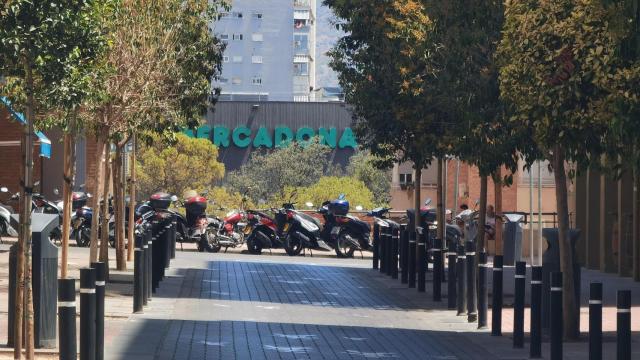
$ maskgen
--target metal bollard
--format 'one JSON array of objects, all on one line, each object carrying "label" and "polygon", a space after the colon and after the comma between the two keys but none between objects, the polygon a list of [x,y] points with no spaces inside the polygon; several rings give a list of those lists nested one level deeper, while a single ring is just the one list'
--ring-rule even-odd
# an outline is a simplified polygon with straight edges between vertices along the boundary
[{"label": "metal bollard", "polygon": [[152,241],[153,245],[151,254],[152,259],[151,262],[152,266],[151,275],[152,278],[151,283],[152,293],[156,291],[159,282],[158,275],[159,277],[158,265],[160,262],[160,258],[159,253],[160,247],[159,236],[158,238],[159,230],[158,222],[155,218],[152,223]]},{"label": "metal bollard", "polygon": [[530,311],[530,358],[540,358],[542,355],[542,266],[532,266],[531,294]]},{"label": "metal bollard", "polygon": [[133,308],[133,312],[136,313],[142,312],[143,306],[143,265],[144,267],[143,258],[143,253],[141,249],[135,249],[134,254],[134,285]]},{"label": "metal bollard", "polygon": [[176,253],[176,243],[177,227],[177,223],[175,215],[172,215],[171,220],[172,218],[171,231],[171,259],[175,259]]},{"label": "metal bollard", "polygon": [[524,345],[524,323],[525,301],[526,268],[526,262],[520,261],[516,262],[515,273],[514,315],[513,332],[513,344],[514,348],[522,348]]},{"label": "metal bollard", "polygon": [[598,282],[592,282],[590,285],[589,312],[589,332],[588,336],[589,344],[589,360],[597,360],[602,359],[602,294],[603,296],[602,287],[602,283]]},{"label": "metal bollard", "polygon": [[399,273],[398,269],[399,261],[399,228],[392,228],[392,235],[391,268],[391,277],[394,279],[398,279],[398,275]]},{"label": "metal bollard", "polygon": [[432,250],[433,258],[433,301],[442,301],[441,288],[442,284],[441,279],[442,275],[441,264],[443,260],[441,251],[442,245],[442,239],[434,239],[433,243],[434,245]]},{"label": "metal bollard", "polygon": [[143,262],[142,271],[142,279],[143,277],[142,286],[142,294],[143,306],[146,306],[148,304],[147,275],[147,271],[148,251],[148,246],[147,239],[143,235],[141,244],[142,254],[142,264]]},{"label": "metal bollard", "polygon": [[466,259],[467,281],[467,318],[468,322],[474,322],[477,320],[476,299],[476,276],[475,253],[475,244],[471,241],[467,241],[465,250],[466,255]]},{"label": "metal bollard", "polygon": [[409,244],[407,228],[407,224],[401,224],[400,240],[401,244],[400,246],[401,250],[400,252],[401,256],[400,255],[401,271],[401,284],[408,284],[408,270]]},{"label": "metal bollard", "polygon": [[494,255],[493,272],[492,305],[492,325],[491,334],[494,336],[501,336],[502,317],[503,297],[503,256],[499,255]]},{"label": "metal bollard", "polygon": [[456,272],[457,278],[457,315],[460,316],[466,314],[467,300],[467,292],[466,283],[467,282],[466,259],[465,250],[463,245],[458,245],[457,253],[458,251],[456,267],[457,266]]},{"label": "metal bollard", "polygon": [[478,257],[479,255],[478,276],[478,328],[482,329],[487,327],[488,301],[487,278],[487,253],[484,251],[480,251]]},{"label": "metal bollard", "polygon": [[376,223],[374,223],[373,230],[373,234],[372,245],[373,249],[372,264],[372,269],[376,271],[379,267],[379,248],[378,250],[379,242],[379,236],[380,226]]},{"label": "metal bollard", "polygon": [[417,268],[418,272],[417,277],[417,288],[419,292],[426,292],[426,274],[428,265],[427,260],[426,238],[428,235],[428,230],[421,227],[416,227],[417,253]]},{"label": "metal bollard", "polygon": [[385,234],[385,252],[386,256],[385,260],[386,268],[385,266],[386,271],[386,275],[391,276],[393,267],[393,230],[391,227],[387,227]]},{"label": "metal bollard", "polygon": [[416,231],[408,231],[409,241],[408,264],[408,288],[416,288],[416,253],[417,249],[416,238]]},{"label": "metal bollard", "polygon": [[146,245],[147,247],[145,263],[146,273],[146,280],[147,302],[151,301],[152,295],[152,285],[153,255],[152,257],[153,251],[153,245],[152,234],[150,228],[148,228],[145,233],[146,233],[147,244]]},{"label": "metal bollard", "polygon": [[77,354],[76,321],[76,306],[75,279],[58,279],[58,306],[59,322],[58,320],[59,335],[58,339],[59,343],[59,360],[77,360]]},{"label": "metal bollard", "polygon": [[456,252],[456,245],[454,241],[449,244],[449,251],[447,252],[448,264],[448,309],[455,309],[457,300],[456,293],[456,263],[457,259]]},{"label": "metal bollard", "polygon": [[617,360],[631,360],[631,294],[630,290],[619,290],[617,293]]},{"label": "metal bollard", "polygon": [[91,268],[95,269],[96,279],[96,353],[96,360],[100,360],[104,359],[104,334],[105,303],[106,283],[106,264],[102,262],[91,262]]},{"label": "metal bollard", "polygon": [[550,360],[560,360],[563,356],[563,318],[562,303],[563,299],[562,292],[563,281],[562,281],[562,272],[552,272],[551,275],[550,300]]},{"label": "metal bollard", "polygon": [[96,278],[95,269],[89,268],[82,268],[80,271],[80,360],[95,360],[96,352],[96,291],[95,286]]},{"label": "metal bollard", "polygon": [[386,232],[388,228],[389,227],[380,227],[379,242],[379,251],[380,263],[380,267],[379,269],[382,274],[386,273],[386,251],[385,253],[386,247]]}]

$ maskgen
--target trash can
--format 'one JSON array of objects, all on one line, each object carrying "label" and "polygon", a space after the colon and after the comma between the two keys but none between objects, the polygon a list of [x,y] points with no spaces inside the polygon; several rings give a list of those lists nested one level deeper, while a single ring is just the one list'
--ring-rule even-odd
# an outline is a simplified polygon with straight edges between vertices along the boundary
[{"label": "trash can", "polygon": [[[31,218],[32,242],[32,279],[35,337],[35,348],[54,348],[58,345],[56,339],[57,295],[58,247],[53,244],[49,238],[50,233],[59,225],[59,215],[34,213]],[[8,344],[13,346],[13,326],[14,322],[15,286],[17,259],[17,243],[10,248],[10,279],[8,309]],[[18,229],[18,214],[13,214],[11,220],[13,225]]]},{"label": "trash can", "polygon": [[522,214],[506,213],[504,216],[506,221],[505,221],[503,229],[503,264],[507,266],[514,266],[516,262],[521,260],[522,243],[523,233],[522,221],[524,217]]},{"label": "trash can", "polygon": [[[543,254],[542,262],[543,284],[542,319],[542,325],[544,329],[549,329],[549,319],[550,279],[551,272],[557,272],[561,271],[560,262],[559,243],[558,239],[559,235],[557,228],[544,228],[542,231],[542,237],[546,240],[548,248]],[[573,256],[572,260],[573,268],[573,275],[575,287],[576,306],[580,306],[581,269],[580,264],[578,264],[575,246],[582,232],[578,229],[569,229],[569,238]],[[579,315],[577,320],[579,321]]]}]

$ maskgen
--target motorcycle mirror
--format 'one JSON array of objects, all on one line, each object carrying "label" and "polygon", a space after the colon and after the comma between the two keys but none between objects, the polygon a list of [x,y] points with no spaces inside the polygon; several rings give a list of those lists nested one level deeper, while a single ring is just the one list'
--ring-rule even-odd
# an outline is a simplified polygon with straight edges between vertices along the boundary
[{"label": "motorcycle mirror", "polygon": [[85,187],[85,186],[84,182],[83,184],[81,184],[77,187],[81,189]]},{"label": "motorcycle mirror", "polygon": [[32,185],[35,187],[40,185],[40,181],[39,180],[37,181]]},{"label": "motorcycle mirror", "polygon": [[362,211],[364,209],[363,206],[359,205],[357,207],[356,205],[356,210],[358,211]]},{"label": "motorcycle mirror", "polygon": [[314,204],[311,202],[306,202],[305,205],[310,208],[313,207]]},{"label": "motorcycle mirror", "polygon": [[425,201],[424,205],[427,206],[428,206],[432,203],[432,199],[431,198],[427,198]]},{"label": "motorcycle mirror", "polygon": [[170,199],[171,199],[172,202],[176,202],[178,199],[179,198],[175,195],[172,195]]},{"label": "motorcycle mirror", "polygon": [[59,190],[56,188],[55,187],[53,191],[54,195],[59,195]]},{"label": "motorcycle mirror", "polygon": [[91,193],[87,193],[87,197],[90,198],[93,196]]},{"label": "motorcycle mirror", "polygon": [[346,196],[343,192],[342,194],[339,195],[338,200],[345,200]]},{"label": "motorcycle mirror", "polygon": [[201,194],[201,196],[205,196],[208,195],[209,190],[208,189],[204,190]]},{"label": "motorcycle mirror", "polygon": [[0,192],[5,193],[7,193],[8,192],[8,188],[6,187],[1,187],[0,190]]}]

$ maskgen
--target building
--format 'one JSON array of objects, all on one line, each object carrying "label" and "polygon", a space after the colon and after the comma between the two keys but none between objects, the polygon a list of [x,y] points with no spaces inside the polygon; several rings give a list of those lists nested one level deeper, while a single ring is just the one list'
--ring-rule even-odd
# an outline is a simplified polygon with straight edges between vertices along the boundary
[{"label": "building", "polygon": [[316,0],[272,0],[268,1],[234,0],[230,11],[221,14],[218,21],[213,25],[214,31],[226,44],[223,60],[222,75],[214,84],[222,89],[220,100],[225,101],[308,101],[315,86],[315,37],[316,31],[315,18]]}]

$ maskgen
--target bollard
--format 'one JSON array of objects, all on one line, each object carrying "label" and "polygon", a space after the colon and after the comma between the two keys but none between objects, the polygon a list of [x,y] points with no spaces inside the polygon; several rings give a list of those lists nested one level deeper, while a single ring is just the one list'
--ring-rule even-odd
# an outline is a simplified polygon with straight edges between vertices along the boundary
[{"label": "bollard", "polygon": [[142,264],[143,262],[142,271],[142,279],[143,277],[142,286],[142,295],[143,307],[147,305],[148,303],[147,277],[147,266],[146,262],[148,261],[148,245],[146,237],[142,236],[141,242],[142,256]]},{"label": "bollard", "polygon": [[487,253],[484,251],[479,252],[478,277],[478,328],[482,329],[487,327],[488,301],[487,278]]},{"label": "bollard", "polygon": [[416,227],[417,251],[417,272],[418,270],[417,279],[417,287],[419,292],[426,292],[426,274],[428,265],[427,261],[426,250],[426,238],[428,235],[428,229],[420,227]]},{"label": "bollard", "polygon": [[159,258],[160,243],[158,235],[159,233],[159,228],[157,219],[154,218],[151,229],[152,233],[152,242],[154,246],[152,248],[152,258],[151,265],[152,263],[151,278],[152,276],[151,284],[152,292],[155,293],[159,282],[158,277],[159,276],[158,265],[160,261]]},{"label": "bollard", "polygon": [[442,258],[442,254],[441,250],[442,246],[441,239],[434,239],[432,252],[433,256],[433,301],[441,301],[441,288],[442,284],[441,281],[442,273],[441,268]]},{"label": "bollard", "polygon": [[392,257],[391,264],[391,275],[393,279],[398,279],[398,275],[399,273],[398,269],[399,261],[399,228],[395,227],[392,230],[392,248],[391,255],[392,253],[391,259]]},{"label": "bollard", "polygon": [[372,265],[372,269],[376,271],[379,267],[379,248],[378,250],[379,242],[379,234],[380,228],[379,224],[375,223],[374,222],[373,231],[373,235],[372,244],[373,250]]},{"label": "bollard", "polygon": [[513,344],[514,348],[522,348],[524,345],[524,323],[525,301],[526,270],[526,262],[520,261],[516,261],[515,276],[514,311],[513,334]]},{"label": "bollard", "polygon": [[58,279],[58,308],[59,320],[58,324],[59,332],[59,360],[77,360],[77,354],[76,321],[76,306],[75,279]]},{"label": "bollard", "polygon": [[380,227],[379,242],[379,248],[380,266],[379,271],[382,273],[386,273],[386,251],[385,253],[386,247],[386,232],[388,228],[389,227]]},{"label": "bollard", "polygon": [[393,228],[387,227],[385,234],[385,263],[386,275],[390,276],[392,275],[393,263]]},{"label": "bollard", "polygon": [[494,336],[501,336],[503,297],[503,256],[499,255],[494,255],[493,272],[492,305],[492,325],[491,334]]},{"label": "bollard", "polygon": [[531,292],[530,313],[530,358],[540,358],[542,355],[542,281],[542,266],[532,266]]},{"label": "bollard", "polygon": [[448,264],[448,309],[455,309],[457,300],[456,295],[456,263],[457,259],[456,252],[456,244],[452,241],[449,245],[449,251],[447,252]]},{"label": "bollard", "polygon": [[104,359],[104,328],[105,306],[106,278],[106,265],[102,262],[91,262],[91,267],[95,269],[96,279],[96,360],[100,360]]},{"label": "bollard", "polygon": [[631,292],[628,290],[619,290],[617,293],[617,360],[631,360]]},{"label": "bollard", "polygon": [[550,303],[550,360],[560,360],[563,356],[563,332],[562,289],[563,284],[562,279],[562,272],[551,272]]},{"label": "bollard", "polygon": [[400,248],[401,248],[400,254],[401,254],[400,258],[401,268],[401,284],[408,284],[408,263],[409,249],[408,251],[409,244],[407,228],[407,224],[401,224],[400,240],[401,244]]},{"label": "bollard", "polygon": [[602,359],[602,294],[603,296],[602,287],[602,283],[598,282],[592,282],[590,285],[589,312],[589,332],[588,336],[589,344],[589,360],[597,360]]},{"label": "bollard", "polygon": [[147,240],[147,247],[145,263],[146,273],[146,281],[147,301],[150,301],[152,297],[152,282],[153,256],[152,258],[153,248],[152,233],[150,228],[148,226],[145,232],[145,236]]},{"label": "bollard", "polygon": [[476,276],[475,253],[475,244],[471,241],[467,241],[466,246],[465,253],[466,257],[467,283],[467,318],[468,322],[474,322],[477,320],[476,301]]},{"label": "bollard", "polygon": [[465,314],[467,305],[466,282],[467,275],[466,266],[466,257],[464,247],[463,245],[458,245],[457,266],[456,272],[457,278],[457,315],[460,316]]},{"label": "bollard", "polygon": [[141,249],[135,249],[134,254],[134,285],[133,308],[133,312],[136,313],[142,312],[143,304],[143,271],[142,269],[144,265],[143,260],[143,254]]},{"label": "bollard", "polygon": [[176,245],[177,225],[176,216],[172,214],[171,219],[172,222],[171,227],[171,255],[170,259],[175,259],[176,255]]},{"label": "bollard", "polygon": [[95,270],[91,268],[82,268],[80,271],[80,360],[94,360],[96,355],[96,321],[96,294],[95,283],[96,281]]},{"label": "bollard", "polygon": [[408,264],[408,288],[416,288],[416,253],[417,249],[416,240],[416,231],[408,231],[409,241]]}]

